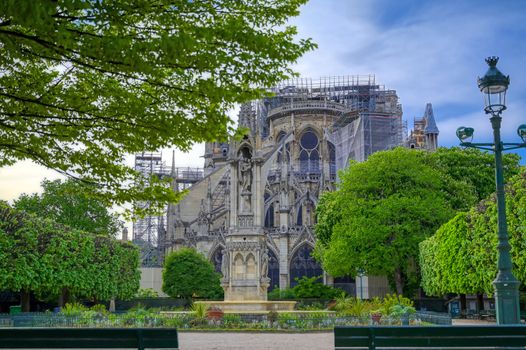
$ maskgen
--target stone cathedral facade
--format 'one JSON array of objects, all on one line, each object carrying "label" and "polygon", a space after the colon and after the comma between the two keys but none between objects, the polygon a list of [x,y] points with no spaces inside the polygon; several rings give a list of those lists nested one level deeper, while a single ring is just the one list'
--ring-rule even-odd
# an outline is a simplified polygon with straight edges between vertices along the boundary
[{"label": "stone cathedral facade", "polygon": [[[408,143],[402,121],[402,111],[396,92],[377,84],[373,76],[348,76],[316,80],[302,79],[284,83],[272,89],[274,96],[240,106],[238,124],[250,130],[243,140],[226,143],[216,142],[206,144],[204,158],[204,178],[192,186],[184,199],[180,203],[168,207],[165,249],[165,253],[187,246],[196,248],[213,262],[217,271],[223,273],[223,283],[233,279],[227,274],[236,274],[239,280],[250,279],[252,275],[262,277],[256,283],[269,290],[295,286],[297,278],[304,276],[319,276],[325,283],[343,288],[352,293],[356,292],[355,277],[333,278],[325,273],[311,255],[315,243],[314,226],[316,222],[315,209],[321,193],[335,189],[338,169],[345,167],[351,159],[363,161],[372,153]],[[436,147],[438,128],[429,128],[432,134],[423,137]],[[235,287],[229,291],[235,293]]]}]

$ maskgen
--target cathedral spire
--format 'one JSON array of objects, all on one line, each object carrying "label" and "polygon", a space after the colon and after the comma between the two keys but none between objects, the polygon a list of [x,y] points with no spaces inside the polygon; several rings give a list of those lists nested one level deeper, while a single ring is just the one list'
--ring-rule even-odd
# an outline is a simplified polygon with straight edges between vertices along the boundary
[{"label": "cathedral spire", "polygon": [[249,129],[253,132],[254,131],[255,123],[255,113],[251,102],[248,102],[241,105],[238,121],[239,127],[244,127]]},{"label": "cathedral spire", "polygon": [[424,134],[426,141],[426,148],[432,151],[436,150],[438,146],[438,140],[439,130],[436,124],[432,107],[432,103],[427,103],[423,119],[424,119],[425,123]]},{"label": "cathedral spire", "polygon": [[439,134],[439,130],[436,124],[432,107],[432,103],[427,103],[424,115],[424,118],[426,122],[426,124],[424,132],[426,134],[434,134],[438,135]]}]

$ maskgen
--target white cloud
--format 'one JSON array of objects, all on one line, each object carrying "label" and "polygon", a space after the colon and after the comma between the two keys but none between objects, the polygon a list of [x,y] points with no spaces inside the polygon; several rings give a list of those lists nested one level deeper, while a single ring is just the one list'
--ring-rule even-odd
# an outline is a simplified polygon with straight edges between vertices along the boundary
[{"label": "white cloud", "polygon": [[375,74],[377,82],[397,91],[403,106],[404,116],[411,124],[414,117],[420,117],[427,102],[433,103],[438,126],[441,131],[440,144],[450,145],[459,120],[469,125],[481,125],[476,129],[486,132],[489,127],[484,127],[482,120],[489,124],[483,113],[482,97],[476,86],[476,77],[484,74],[487,67],[483,60],[487,55],[501,55],[500,69],[512,77],[509,95],[510,106],[521,99],[526,91],[526,71],[522,69],[526,54],[525,36],[526,32],[526,8],[519,12],[521,1],[509,1],[489,6],[478,6],[476,2],[462,1],[416,2],[407,9],[390,12],[396,5],[387,1],[329,1],[313,0],[306,5],[301,16],[294,20],[302,36],[310,36],[320,45],[318,50],[303,57],[296,67],[302,75],[314,77],[329,75],[362,74]]},{"label": "white cloud", "polygon": [[63,177],[61,175],[54,171],[38,165],[30,161],[22,161],[12,166],[0,168],[0,199],[10,201],[16,198],[23,193],[30,193],[41,192],[40,182],[46,178],[51,180]]}]

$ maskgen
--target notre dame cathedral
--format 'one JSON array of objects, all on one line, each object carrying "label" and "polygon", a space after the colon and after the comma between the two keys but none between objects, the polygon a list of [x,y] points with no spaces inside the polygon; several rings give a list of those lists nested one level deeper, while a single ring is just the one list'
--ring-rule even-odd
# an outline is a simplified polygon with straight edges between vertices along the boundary
[{"label": "notre dame cathedral", "polygon": [[[402,145],[413,148],[436,149],[438,133],[431,105],[427,105],[423,118],[415,121],[415,129],[407,137],[407,127],[402,121],[402,110],[396,92],[377,84],[373,75],[323,78],[319,80],[298,79],[284,83],[271,89],[272,96],[245,104],[240,109],[238,123],[249,131],[243,140],[226,143],[216,142],[206,144],[204,158],[204,177],[189,188],[188,193],[180,203],[168,207],[163,254],[187,246],[196,248],[214,263],[218,272],[222,271],[223,256],[230,248],[227,243],[229,234],[241,228],[265,237],[265,271],[268,271],[269,289],[293,287],[297,278],[304,276],[320,276],[324,283],[342,288],[358,295],[354,276],[335,278],[326,274],[311,255],[315,243],[314,226],[316,222],[315,208],[321,193],[335,189],[338,178],[337,171],[347,166],[350,160],[363,161],[372,153]],[[253,255],[241,256],[239,264],[248,270],[261,263]],[[370,276],[369,286],[375,284],[385,286],[385,282],[373,282]],[[360,278],[360,293],[365,282]],[[258,172],[250,171],[257,166]]]}]

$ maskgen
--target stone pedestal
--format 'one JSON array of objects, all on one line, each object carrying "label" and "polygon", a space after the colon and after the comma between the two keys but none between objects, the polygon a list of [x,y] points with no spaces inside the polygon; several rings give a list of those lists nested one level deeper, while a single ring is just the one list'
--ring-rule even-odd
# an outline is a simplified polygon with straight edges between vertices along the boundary
[{"label": "stone pedestal", "polygon": [[245,311],[251,308],[255,310],[266,310],[273,308],[265,303],[267,299],[267,292],[270,282],[268,275],[269,258],[266,237],[263,230],[262,216],[263,206],[261,171],[262,159],[254,157],[252,144],[250,139],[246,138],[236,149],[235,156],[231,159],[230,198],[231,205],[229,230],[225,237],[225,247],[222,260],[222,271],[223,277],[221,283],[224,290],[225,300],[221,307],[226,307],[230,310],[240,307]]},{"label": "stone pedestal", "polygon": [[[265,268],[266,240],[263,234],[246,229],[239,229],[225,237],[226,245],[226,251],[228,252],[230,264],[229,271],[223,279],[222,284],[225,294],[225,301],[267,301],[267,291],[270,281],[266,274],[268,267],[268,254],[266,257],[266,262],[267,266]],[[250,221],[248,217],[244,217],[245,222]]]},{"label": "stone pedestal", "polygon": [[271,311],[293,311],[296,303],[295,301],[197,301],[194,303],[203,303],[211,307],[216,307],[227,313],[251,313],[255,312],[260,313],[265,313]]}]

